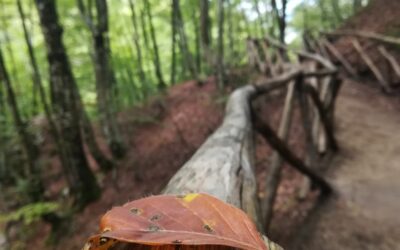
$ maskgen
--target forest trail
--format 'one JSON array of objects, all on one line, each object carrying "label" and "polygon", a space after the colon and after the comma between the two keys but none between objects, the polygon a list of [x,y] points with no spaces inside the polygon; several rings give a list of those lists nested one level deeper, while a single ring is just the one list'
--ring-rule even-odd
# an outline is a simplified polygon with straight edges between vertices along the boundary
[{"label": "forest trail", "polygon": [[328,175],[337,190],[337,195],[323,203],[309,217],[300,234],[294,242],[294,246],[285,249],[306,249],[310,250],[319,249],[329,250],[346,249],[370,249],[391,250],[400,249],[400,193],[400,133],[398,133],[398,127],[400,120],[399,106],[393,103],[395,98],[386,97],[377,91],[363,85],[346,81],[338,98],[336,114],[337,120],[337,135],[341,149],[329,168]]}]

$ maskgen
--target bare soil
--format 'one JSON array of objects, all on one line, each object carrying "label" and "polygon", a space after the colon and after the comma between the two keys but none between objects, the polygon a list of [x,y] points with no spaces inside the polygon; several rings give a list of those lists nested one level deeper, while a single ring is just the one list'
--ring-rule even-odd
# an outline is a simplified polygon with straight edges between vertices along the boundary
[{"label": "bare soil", "polygon": [[350,249],[356,250],[367,249],[391,250],[400,249],[400,133],[398,133],[400,124],[400,106],[399,98],[383,96],[380,92],[369,88],[358,83],[347,81],[345,84],[337,103],[337,134],[341,150],[331,165],[328,178],[334,185],[337,194],[330,198],[316,208],[307,219],[302,228],[292,241],[292,244],[284,244],[288,249],[327,250]]},{"label": "bare soil", "polygon": [[[129,145],[129,151],[126,157],[118,163],[117,171],[104,175],[99,172],[94,160],[89,157],[92,169],[96,172],[103,191],[101,198],[88,206],[80,213],[73,216],[68,222],[63,237],[54,245],[47,244],[46,239],[50,232],[50,226],[42,222],[31,225],[29,233],[25,232],[22,238],[16,234],[13,243],[14,249],[25,249],[28,245],[32,249],[80,249],[89,236],[96,233],[101,216],[111,208],[142,197],[160,193],[168,181],[215,129],[220,125],[224,111],[225,103],[231,89],[235,88],[232,84],[223,94],[217,91],[214,79],[210,78],[202,87],[191,81],[174,86],[161,96],[153,98],[147,104],[119,113],[119,121],[123,128],[124,136]],[[279,188],[271,234],[275,240],[286,241],[296,227],[303,222],[317,197],[317,193],[310,193],[306,199],[300,201],[296,198],[298,190],[302,182],[302,175],[286,165],[283,167],[282,182]],[[43,161],[47,163],[46,180],[50,186],[48,195],[57,198],[65,187],[65,183],[62,178],[60,166],[56,156],[53,152],[51,139],[47,138],[43,143]],[[255,105],[262,115],[273,127],[277,127],[280,116],[283,99],[281,93],[267,97],[259,98]],[[261,137],[257,136],[256,140],[257,156],[256,168],[260,191],[258,196],[263,197],[265,177],[268,173],[268,157],[272,150]],[[295,122],[289,144],[301,156],[303,147],[302,129],[299,122]],[[106,149],[102,136],[96,130],[97,138],[102,148]],[[295,120],[299,120],[299,111],[295,110]]]}]

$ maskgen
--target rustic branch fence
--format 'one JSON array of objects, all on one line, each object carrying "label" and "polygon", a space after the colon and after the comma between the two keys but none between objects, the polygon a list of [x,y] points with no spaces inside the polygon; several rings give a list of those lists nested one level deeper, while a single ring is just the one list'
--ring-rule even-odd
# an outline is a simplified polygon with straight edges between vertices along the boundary
[{"label": "rustic branch fence", "polygon": [[[339,66],[342,66],[346,73],[351,77],[356,79],[360,77],[357,71],[346,58],[349,55],[345,55],[338,50],[327,38],[334,38],[334,39],[346,37],[349,39],[349,45],[353,48],[352,53],[356,53],[361,60],[376,79],[382,89],[386,93],[393,93],[397,83],[400,81],[400,66],[396,59],[388,50],[388,48],[398,48],[400,44],[400,39],[371,32],[349,30],[326,33],[321,33],[326,37],[317,41],[310,36],[306,37],[307,44],[310,44],[309,48],[312,52],[322,54],[327,58],[338,63]],[[381,58],[385,62],[389,71],[386,78],[382,69],[377,62],[382,62]],[[375,49],[377,55],[374,59],[368,51]],[[390,78],[391,75],[395,75],[397,82]]]},{"label": "rustic branch fence", "polygon": [[[302,52],[296,52],[299,57],[299,63],[284,62],[281,51],[287,48],[269,39],[249,39],[247,42],[249,59],[258,70],[271,77],[263,83],[246,85],[237,89],[231,94],[226,107],[226,111],[222,125],[211,135],[195,154],[172,178],[163,192],[165,194],[208,193],[245,211],[253,219],[261,233],[271,220],[273,204],[279,182],[282,163],[286,161],[299,171],[308,177],[315,186],[320,188],[323,194],[331,192],[331,186],[322,176],[318,174],[317,167],[330,152],[335,152],[338,148],[334,133],[334,105],[341,83],[337,76],[336,67],[328,60],[319,55]],[[251,101],[261,95],[278,89],[286,90],[286,98],[281,122],[277,133],[256,114],[252,110]],[[261,200],[257,197],[257,185],[254,172],[254,155],[253,128],[262,135],[274,150],[267,180],[265,199]],[[303,160],[293,152],[287,144],[288,135],[292,121],[292,114],[296,98],[302,112],[304,132],[309,135],[307,142],[307,161]],[[308,65],[313,65],[313,70],[309,69]],[[310,83],[314,81],[315,85]]]},{"label": "rustic branch fence", "polygon": [[[300,51],[292,52],[298,55],[298,62],[288,62],[281,53],[290,53],[288,48],[268,38],[263,39],[247,39],[249,61],[255,68],[268,77],[261,83],[245,85],[235,90],[230,96],[226,106],[226,111],[222,124],[204,143],[191,158],[171,179],[162,193],[166,194],[183,195],[191,193],[206,193],[212,195],[245,211],[254,222],[261,233],[265,233],[273,215],[272,209],[280,179],[282,165],[285,161],[308,178],[313,186],[321,190],[321,195],[329,194],[332,190],[330,184],[319,173],[318,168],[326,158],[337,150],[338,146],[334,134],[334,110],[335,102],[341,83],[335,66],[327,59],[319,55]],[[283,113],[277,133],[252,109],[252,101],[260,96],[278,90],[286,92]],[[255,145],[253,140],[255,132],[259,132],[274,150],[271,157],[270,169],[266,181],[265,198],[259,200],[258,189],[254,171],[255,163]],[[301,112],[302,125],[306,139],[306,155],[304,160],[294,152],[287,143],[291,126],[293,122],[293,111],[296,104]],[[280,248],[264,237],[266,249]]]}]

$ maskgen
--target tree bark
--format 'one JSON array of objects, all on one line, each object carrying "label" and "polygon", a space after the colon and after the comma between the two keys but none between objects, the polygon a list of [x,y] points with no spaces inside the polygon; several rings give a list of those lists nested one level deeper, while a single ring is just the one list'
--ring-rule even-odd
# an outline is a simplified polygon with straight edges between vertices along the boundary
[{"label": "tree bark", "polygon": [[179,43],[181,52],[184,58],[184,62],[187,66],[191,75],[192,79],[198,80],[197,79],[198,77],[196,67],[193,58],[193,56],[189,50],[188,46],[186,33],[185,31],[184,24],[180,7],[180,3],[179,0],[172,0],[173,4],[173,11],[175,11],[175,15],[176,19],[175,25],[177,26],[177,29],[179,37]]},{"label": "tree bark", "polygon": [[286,14],[287,0],[281,0],[281,4],[282,6],[281,10],[279,10],[277,5],[276,0],[271,0],[272,8],[276,18],[278,24],[279,30],[279,40],[281,44],[285,44],[285,40],[286,24]]},{"label": "tree bark", "polygon": [[86,8],[82,0],[78,0],[78,6],[82,16],[86,23],[91,33],[94,51],[93,54],[93,61],[95,72],[96,83],[97,103],[102,129],[111,152],[117,158],[122,158],[126,152],[126,147],[122,139],[120,129],[117,123],[115,111],[114,95],[113,93],[116,87],[116,81],[114,71],[110,61],[110,43],[108,35],[109,28],[108,21],[108,8],[106,0],[96,0],[96,14],[97,20],[94,20],[91,14],[91,7]]},{"label": "tree bark", "polygon": [[222,90],[224,86],[225,73],[224,72],[224,41],[223,36],[224,38],[224,0],[218,0],[218,4],[217,8],[218,12],[217,14],[218,24],[218,29],[217,60],[216,64],[217,63],[216,67],[217,71],[217,83],[220,90]]},{"label": "tree bark", "polygon": [[173,84],[176,82],[176,51],[177,31],[177,14],[175,0],[172,0],[172,9],[171,16],[172,44],[172,49],[171,68],[171,76],[170,83]]},{"label": "tree bark", "polygon": [[148,21],[147,19],[150,29],[150,35],[151,41],[153,48],[153,61],[158,81],[158,86],[161,90],[166,88],[166,83],[164,82],[161,67],[158,48],[155,32],[155,30],[152,19],[151,7],[150,6],[149,0],[144,0],[145,10],[145,14],[146,14]]},{"label": "tree bark", "polygon": [[226,114],[223,123],[207,140],[198,150],[195,154],[180,170],[170,181],[164,191],[167,194],[183,194],[193,192],[205,192],[213,195],[220,199],[245,210],[258,226],[261,229],[259,209],[257,201],[256,190],[257,190],[253,166],[254,156],[254,152],[252,140],[251,117],[249,102],[251,96],[255,93],[256,89],[252,86],[246,86],[237,90],[231,95],[226,108]]},{"label": "tree bark", "polygon": [[210,30],[211,28],[211,24],[209,14],[209,1],[207,0],[199,0],[200,4],[200,31],[201,43],[203,48],[209,48],[211,45],[211,34]]},{"label": "tree bark", "polygon": [[97,199],[100,194],[100,190],[95,178],[88,165],[83,146],[83,142],[80,131],[80,112],[74,91],[75,82],[67,55],[62,40],[63,29],[58,22],[58,16],[56,9],[55,2],[51,0],[36,0],[35,2],[39,14],[40,22],[44,37],[49,65],[49,71],[52,95],[52,102],[60,131],[60,135],[69,164],[63,167],[71,193],[74,198],[74,204],[77,209],[82,208],[88,203]]},{"label": "tree bark", "polygon": [[129,3],[131,12],[131,16],[133,27],[133,39],[135,47],[137,59],[139,75],[139,78],[141,82],[141,84],[146,84],[146,77],[144,72],[143,65],[142,53],[140,45],[138,28],[136,12],[135,7],[133,0],[129,0]]},{"label": "tree bark", "polygon": [[29,184],[28,192],[28,196],[32,202],[36,202],[42,200],[44,188],[41,180],[40,171],[38,166],[37,161],[39,150],[33,142],[27,130],[24,122],[22,119],[18,106],[14,90],[11,83],[4,61],[3,55],[0,49],[0,81],[3,82],[7,95],[7,100],[20,142],[24,153],[26,158],[27,169],[26,169],[24,178],[26,178]]},{"label": "tree bark", "polygon": [[[196,69],[197,73],[201,75],[202,70],[201,59],[201,52],[202,54],[201,48],[200,33],[200,29],[198,20],[200,19],[200,16],[198,15],[197,8],[194,7],[196,6],[195,4],[192,8],[192,16],[195,18],[193,19],[194,29],[195,37],[194,35],[195,42],[194,40],[195,46],[195,55]],[[195,3],[198,0],[194,0]]]},{"label": "tree bark", "polygon": [[227,27],[228,44],[229,50],[229,56],[228,58],[234,62],[236,61],[235,58],[235,51],[234,30],[233,11],[233,5],[232,0],[228,0],[227,3]]}]

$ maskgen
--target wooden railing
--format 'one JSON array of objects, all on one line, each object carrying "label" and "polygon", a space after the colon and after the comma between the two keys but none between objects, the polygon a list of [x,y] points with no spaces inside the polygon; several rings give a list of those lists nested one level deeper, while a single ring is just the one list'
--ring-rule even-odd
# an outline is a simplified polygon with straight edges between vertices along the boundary
[{"label": "wooden railing", "polygon": [[[388,48],[392,47],[392,48],[400,46],[400,39],[371,32],[355,31],[347,30],[349,31],[340,31],[322,34],[326,37],[318,40],[308,37],[306,39],[311,51],[324,55],[327,58],[332,61],[336,61],[340,67],[342,67],[349,76],[358,80],[359,75],[356,69],[347,58],[348,55],[345,55],[338,50],[332,42],[327,39],[330,38],[338,38],[347,37],[349,40],[349,45],[353,48],[352,52],[358,56],[362,62],[374,76],[378,83],[385,93],[394,93],[395,81],[389,76],[394,74],[397,79],[397,84],[400,79],[400,66],[396,59],[392,54],[388,52]],[[381,66],[380,68],[375,61],[386,62],[386,67],[389,71],[386,78]],[[374,61],[368,51],[376,49],[375,53],[379,56]],[[363,46],[362,43],[367,43],[367,46]]]},{"label": "wooden railing", "polygon": [[[268,76],[265,81],[254,84],[245,85],[235,90],[230,96],[226,106],[226,111],[222,124],[217,129],[171,179],[162,193],[166,194],[183,195],[190,193],[206,193],[214,196],[243,210],[254,222],[261,233],[265,233],[272,216],[272,206],[274,202],[279,181],[282,163],[285,161],[309,178],[312,184],[321,189],[321,195],[326,195],[332,191],[330,184],[318,173],[317,168],[328,154],[337,151],[338,147],[334,134],[334,110],[335,102],[341,83],[337,76],[337,69],[330,61],[319,55],[300,51],[294,52],[298,55],[299,61],[290,63],[287,59],[288,49],[284,46],[269,39],[248,39],[248,43],[250,60],[259,71]],[[274,131],[252,108],[252,101],[261,95],[266,94],[278,89],[286,92],[285,102],[278,132]],[[255,156],[253,136],[255,132],[260,133],[274,150],[267,178],[266,196],[262,201],[257,197],[258,189],[254,170],[255,164]],[[292,116],[296,104],[300,108],[302,124],[306,138],[306,156],[303,160],[287,144],[290,127],[293,121]],[[264,237],[266,249],[276,249],[280,248]]]},{"label": "wooden railing", "polygon": [[[272,155],[266,182],[265,199],[261,201],[262,212],[264,216],[264,222],[267,229],[272,217],[272,209],[277,189],[280,179],[281,165],[286,161],[308,177],[321,188],[324,193],[331,191],[329,186],[317,173],[318,166],[324,164],[331,154],[339,150],[334,134],[334,105],[341,83],[337,75],[337,69],[329,60],[318,54],[314,54],[301,51],[291,51],[286,47],[268,38],[262,39],[247,39],[249,61],[259,72],[273,79],[281,78],[286,75],[285,84],[280,87],[286,87],[286,94],[282,117],[276,134],[269,125],[263,122],[261,118],[256,115],[255,126],[257,131],[262,134],[275,151]],[[287,145],[289,131],[293,120],[291,115],[296,103],[300,110],[303,129],[306,140],[305,146],[306,154],[304,159],[300,159]],[[289,52],[298,55],[298,62],[293,62],[283,60]]]}]

